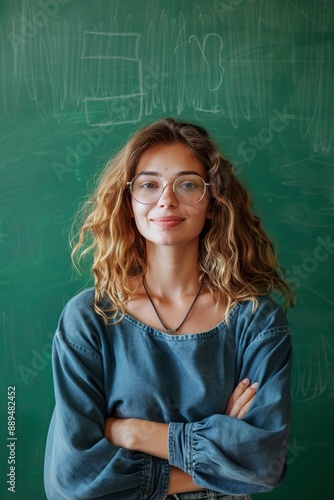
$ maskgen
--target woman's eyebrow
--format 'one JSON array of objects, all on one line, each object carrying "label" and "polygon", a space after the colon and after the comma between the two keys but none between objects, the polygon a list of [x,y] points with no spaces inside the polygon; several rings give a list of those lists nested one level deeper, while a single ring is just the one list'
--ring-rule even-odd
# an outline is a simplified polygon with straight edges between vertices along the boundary
[{"label": "woman's eyebrow", "polygon": [[[190,170],[185,171],[181,171],[176,173],[176,176],[187,175],[196,175],[200,176],[201,175],[197,172],[192,170]],[[139,175],[152,175],[160,177],[161,175],[161,173],[160,172],[152,171],[143,171],[138,174]]]}]

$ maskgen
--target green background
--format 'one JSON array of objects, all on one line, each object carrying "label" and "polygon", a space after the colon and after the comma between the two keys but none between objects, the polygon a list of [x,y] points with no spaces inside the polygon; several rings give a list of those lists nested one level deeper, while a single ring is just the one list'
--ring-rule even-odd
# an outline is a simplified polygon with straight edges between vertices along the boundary
[{"label": "green background", "polygon": [[[0,489],[1,499],[43,499],[43,459],[46,434],[54,402],[50,356],[51,342],[60,312],[68,299],[89,282],[89,277],[80,278],[72,271],[67,236],[73,215],[109,157],[120,148],[138,127],[167,115],[198,122],[208,129],[225,155],[235,164],[238,176],[248,186],[265,227],[279,245],[279,256],[290,278],[295,278],[299,304],[288,316],[293,331],[294,357],[292,396],[293,402],[293,425],[288,453],[289,469],[284,484],[265,497],[269,499],[321,498],[330,496],[333,449],[334,369],[333,325],[334,306],[334,234],[333,109],[333,59],[334,3],[330,0],[179,0],[93,0],[0,0],[1,69],[0,110],[0,255],[1,311]],[[16,494],[7,491],[7,386],[16,386]]]}]

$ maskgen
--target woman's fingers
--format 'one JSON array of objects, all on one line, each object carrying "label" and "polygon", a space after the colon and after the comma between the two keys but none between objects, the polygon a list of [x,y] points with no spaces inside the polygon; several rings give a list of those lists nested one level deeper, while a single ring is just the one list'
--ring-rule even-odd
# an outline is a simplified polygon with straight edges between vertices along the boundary
[{"label": "woman's fingers", "polygon": [[244,406],[241,406],[239,410],[235,409],[235,414],[230,415],[233,416],[237,417],[236,418],[240,419],[246,416],[247,413],[249,408],[253,402],[256,396],[256,394],[254,394]]},{"label": "woman's fingers", "polygon": [[254,400],[258,385],[258,383],[250,384],[250,379],[243,379],[237,386],[230,397],[225,411],[225,415],[226,415],[238,418],[242,418],[246,415],[249,408]]},{"label": "woman's fingers", "polygon": [[228,402],[225,412],[226,415],[230,415],[230,413],[236,401],[245,391],[249,386],[250,384],[250,379],[246,378],[239,383],[231,395]]}]

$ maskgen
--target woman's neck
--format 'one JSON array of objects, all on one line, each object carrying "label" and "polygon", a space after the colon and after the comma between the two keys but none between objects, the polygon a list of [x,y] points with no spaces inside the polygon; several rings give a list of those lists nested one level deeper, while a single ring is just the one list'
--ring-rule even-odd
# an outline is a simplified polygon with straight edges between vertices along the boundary
[{"label": "woman's neck", "polygon": [[147,245],[147,272],[145,278],[147,285],[154,295],[173,300],[188,294],[193,295],[198,290],[200,274],[198,262],[198,249],[197,245],[186,249],[173,246],[153,246]]}]

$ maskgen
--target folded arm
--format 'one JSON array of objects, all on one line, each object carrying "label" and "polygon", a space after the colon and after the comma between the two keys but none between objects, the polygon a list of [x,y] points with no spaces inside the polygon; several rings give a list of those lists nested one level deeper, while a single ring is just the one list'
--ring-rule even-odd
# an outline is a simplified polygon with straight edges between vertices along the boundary
[{"label": "folded arm", "polygon": [[[110,417],[106,419],[105,432],[105,436],[113,445],[133,451],[139,451],[160,458],[167,460],[169,448],[168,443],[168,435],[169,425],[165,423],[161,423],[145,420],[132,418],[122,419]],[[257,387],[257,383],[250,385],[249,379],[245,379],[238,384],[230,398],[224,414],[236,418],[243,418],[246,414],[255,397]],[[201,489],[201,487],[195,484],[191,476],[179,468],[171,466],[170,471],[170,480],[168,494],[179,493]]]},{"label": "folded arm", "polygon": [[53,370],[56,405],[49,430],[45,455],[45,489],[48,500],[70,500],[82,498],[114,500],[135,500],[142,498],[153,500],[163,498],[167,491],[169,476],[169,467],[168,462],[140,452],[117,447],[104,438],[104,429],[107,410],[104,386],[103,362],[100,351],[99,336],[93,333],[104,326],[96,325],[98,319],[93,315],[87,320],[85,310],[80,312],[80,307],[86,309],[85,302],[73,309],[66,308],[61,318],[59,328],[53,342]]},{"label": "folded arm", "polygon": [[[260,383],[255,397],[246,408],[239,407],[241,398],[231,399],[225,413],[212,415],[198,422],[173,422],[166,424],[134,419],[122,421],[106,420],[105,436],[112,442],[117,442],[120,447],[142,451],[148,454],[168,460],[171,467],[176,467],[191,477],[194,484],[200,487],[231,494],[264,492],[269,491],[281,483],[285,474],[285,460],[290,423],[290,391],[291,345],[290,331],[285,325],[262,332],[248,345],[242,355],[240,374]],[[170,493],[174,491],[173,476],[170,485]]]}]

